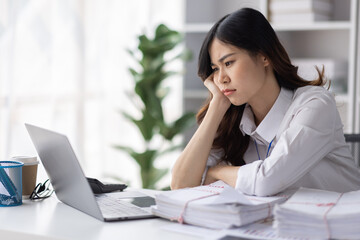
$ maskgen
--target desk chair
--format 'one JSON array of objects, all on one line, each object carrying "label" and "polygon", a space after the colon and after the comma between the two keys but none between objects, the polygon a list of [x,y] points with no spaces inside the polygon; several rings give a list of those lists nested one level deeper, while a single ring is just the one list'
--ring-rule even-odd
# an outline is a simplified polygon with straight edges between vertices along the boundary
[{"label": "desk chair", "polygon": [[345,139],[348,144],[349,144],[350,148],[351,151],[354,157],[355,163],[356,161],[357,166],[360,166],[360,134],[345,134]]}]

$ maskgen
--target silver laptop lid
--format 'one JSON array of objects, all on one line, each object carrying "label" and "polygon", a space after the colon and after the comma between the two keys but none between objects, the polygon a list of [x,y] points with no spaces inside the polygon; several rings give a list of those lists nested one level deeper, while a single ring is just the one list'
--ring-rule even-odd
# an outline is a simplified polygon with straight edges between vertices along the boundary
[{"label": "silver laptop lid", "polygon": [[40,158],[49,177],[58,198],[64,203],[90,215],[100,220],[104,220],[93,193],[89,185],[80,165],[75,153],[72,148],[68,138],[64,135],[29,124],[25,124],[25,125]]}]

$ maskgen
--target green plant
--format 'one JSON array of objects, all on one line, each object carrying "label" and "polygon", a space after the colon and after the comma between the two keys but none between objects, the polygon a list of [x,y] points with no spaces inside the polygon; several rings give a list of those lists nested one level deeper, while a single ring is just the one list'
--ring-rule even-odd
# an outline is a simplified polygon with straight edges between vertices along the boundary
[{"label": "green plant", "polygon": [[181,53],[170,59],[166,59],[166,53],[170,52],[183,41],[182,35],[178,32],[170,29],[161,23],[156,29],[153,40],[144,34],[138,37],[139,42],[137,50],[135,52],[128,50],[137,62],[139,70],[135,70],[135,68],[128,68],[134,80],[135,86],[134,90],[136,94],[129,97],[135,101],[140,99],[142,104],[134,104],[141,114],[140,118],[134,117],[125,112],[122,113],[124,117],[134,123],[142,135],[144,146],[142,151],[137,151],[130,147],[117,145],[116,148],[126,152],[135,160],[140,167],[142,183],[143,188],[155,189],[157,181],[167,174],[168,169],[158,169],[153,165],[159,156],[177,149],[182,146],[174,144],[174,137],[181,133],[195,123],[194,113],[186,113],[173,122],[167,123],[164,118],[162,102],[169,93],[169,89],[163,86],[162,81],[179,72],[169,71],[164,68],[171,62],[177,59],[188,60],[191,55],[189,51],[182,49]]}]

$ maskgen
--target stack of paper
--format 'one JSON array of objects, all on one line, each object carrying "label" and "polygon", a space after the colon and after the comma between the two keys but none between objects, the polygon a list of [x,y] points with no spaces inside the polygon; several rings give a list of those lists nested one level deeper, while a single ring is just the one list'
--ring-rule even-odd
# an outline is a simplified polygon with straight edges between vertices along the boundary
[{"label": "stack of paper", "polygon": [[280,23],[297,22],[299,23],[330,20],[332,13],[332,2],[329,0],[271,0],[269,4],[269,11],[272,24],[273,23]]},{"label": "stack of paper", "polygon": [[274,225],[276,228],[279,236],[290,236],[307,237],[325,239],[335,238],[336,239],[360,239],[360,191],[349,192],[344,194],[340,193],[327,191],[304,188],[300,188],[288,201],[275,207],[274,212],[275,221]]},{"label": "stack of paper", "polygon": [[156,205],[152,208],[152,212],[156,215],[173,221],[177,221],[199,226],[217,229],[221,229],[240,226],[262,219],[272,216],[272,211],[274,204],[282,202],[286,200],[286,196],[262,197],[247,196],[222,182],[222,180],[209,185],[171,191],[155,195]]}]

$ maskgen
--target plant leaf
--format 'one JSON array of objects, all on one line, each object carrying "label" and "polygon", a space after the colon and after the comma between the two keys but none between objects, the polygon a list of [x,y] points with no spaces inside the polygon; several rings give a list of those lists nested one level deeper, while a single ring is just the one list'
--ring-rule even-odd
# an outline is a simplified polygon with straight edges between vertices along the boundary
[{"label": "plant leaf", "polygon": [[157,123],[160,127],[160,134],[166,139],[170,141],[177,135],[181,133],[186,129],[190,128],[191,127],[195,124],[195,114],[193,113],[186,113],[170,125],[168,126],[165,124]]},{"label": "plant leaf", "polygon": [[168,173],[169,169],[161,169],[153,168],[149,171],[143,171],[143,168],[141,171],[142,180],[143,184],[142,187],[146,189],[152,189],[156,188],[156,183],[163,177]]},{"label": "plant leaf", "polygon": [[143,115],[148,115],[157,120],[163,120],[163,111],[161,102],[161,98],[157,97],[156,92],[156,87],[155,89],[149,84],[145,82],[140,82],[136,84],[135,89],[136,93],[139,95],[143,102],[145,106],[143,113]]},{"label": "plant leaf", "polygon": [[143,137],[145,141],[150,141],[152,138],[153,137],[156,125],[157,120],[153,118],[148,112],[144,111],[143,112],[143,117],[139,120],[136,119],[128,114],[124,112],[123,111],[123,116],[128,119],[136,125]]},{"label": "plant leaf", "polygon": [[170,71],[166,69],[168,63],[177,59],[190,59],[190,51],[184,50],[176,56],[170,59],[163,59],[167,52],[178,46],[183,40],[183,36],[179,32],[169,29],[165,24],[159,24],[156,29],[154,37],[152,39],[144,34],[138,36],[138,42],[137,52],[127,49],[128,53],[136,60],[139,65],[128,69],[132,76],[135,83],[134,92],[135,96],[128,94],[137,109],[142,114],[138,119],[124,112],[122,114],[138,128],[145,142],[145,146],[149,146],[155,136],[161,135],[163,140],[169,140],[171,146],[162,151],[162,144],[155,149],[147,149],[143,152],[138,152],[131,148],[123,146],[114,146],[118,149],[126,152],[139,164],[141,171],[141,175],[144,188],[155,188],[156,182],[164,176],[168,171],[168,169],[158,169],[154,167],[154,161],[159,156],[179,148],[181,145],[172,145],[172,141],[173,137],[180,133],[195,122],[194,114],[190,113],[186,114],[170,124],[167,124],[164,119],[162,102],[169,93],[169,88],[162,85],[163,81],[169,77],[180,72]]},{"label": "plant leaf", "polygon": [[147,170],[151,170],[149,169],[153,168],[153,163],[155,159],[157,152],[157,150],[146,150],[143,152],[137,152],[131,148],[126,146],[118,145],[114,145],[113,147],[119,150],[121,150],[125,152],[131,156],[138,164],[141,168],[142,169]]},{"label": "plant leaf", "polygon": [[183,146],[183,144],[176,144],[178,145],[173,145],[162,151],[157,153],[157,157],[161,156],[174,151],[182,148]]}]

